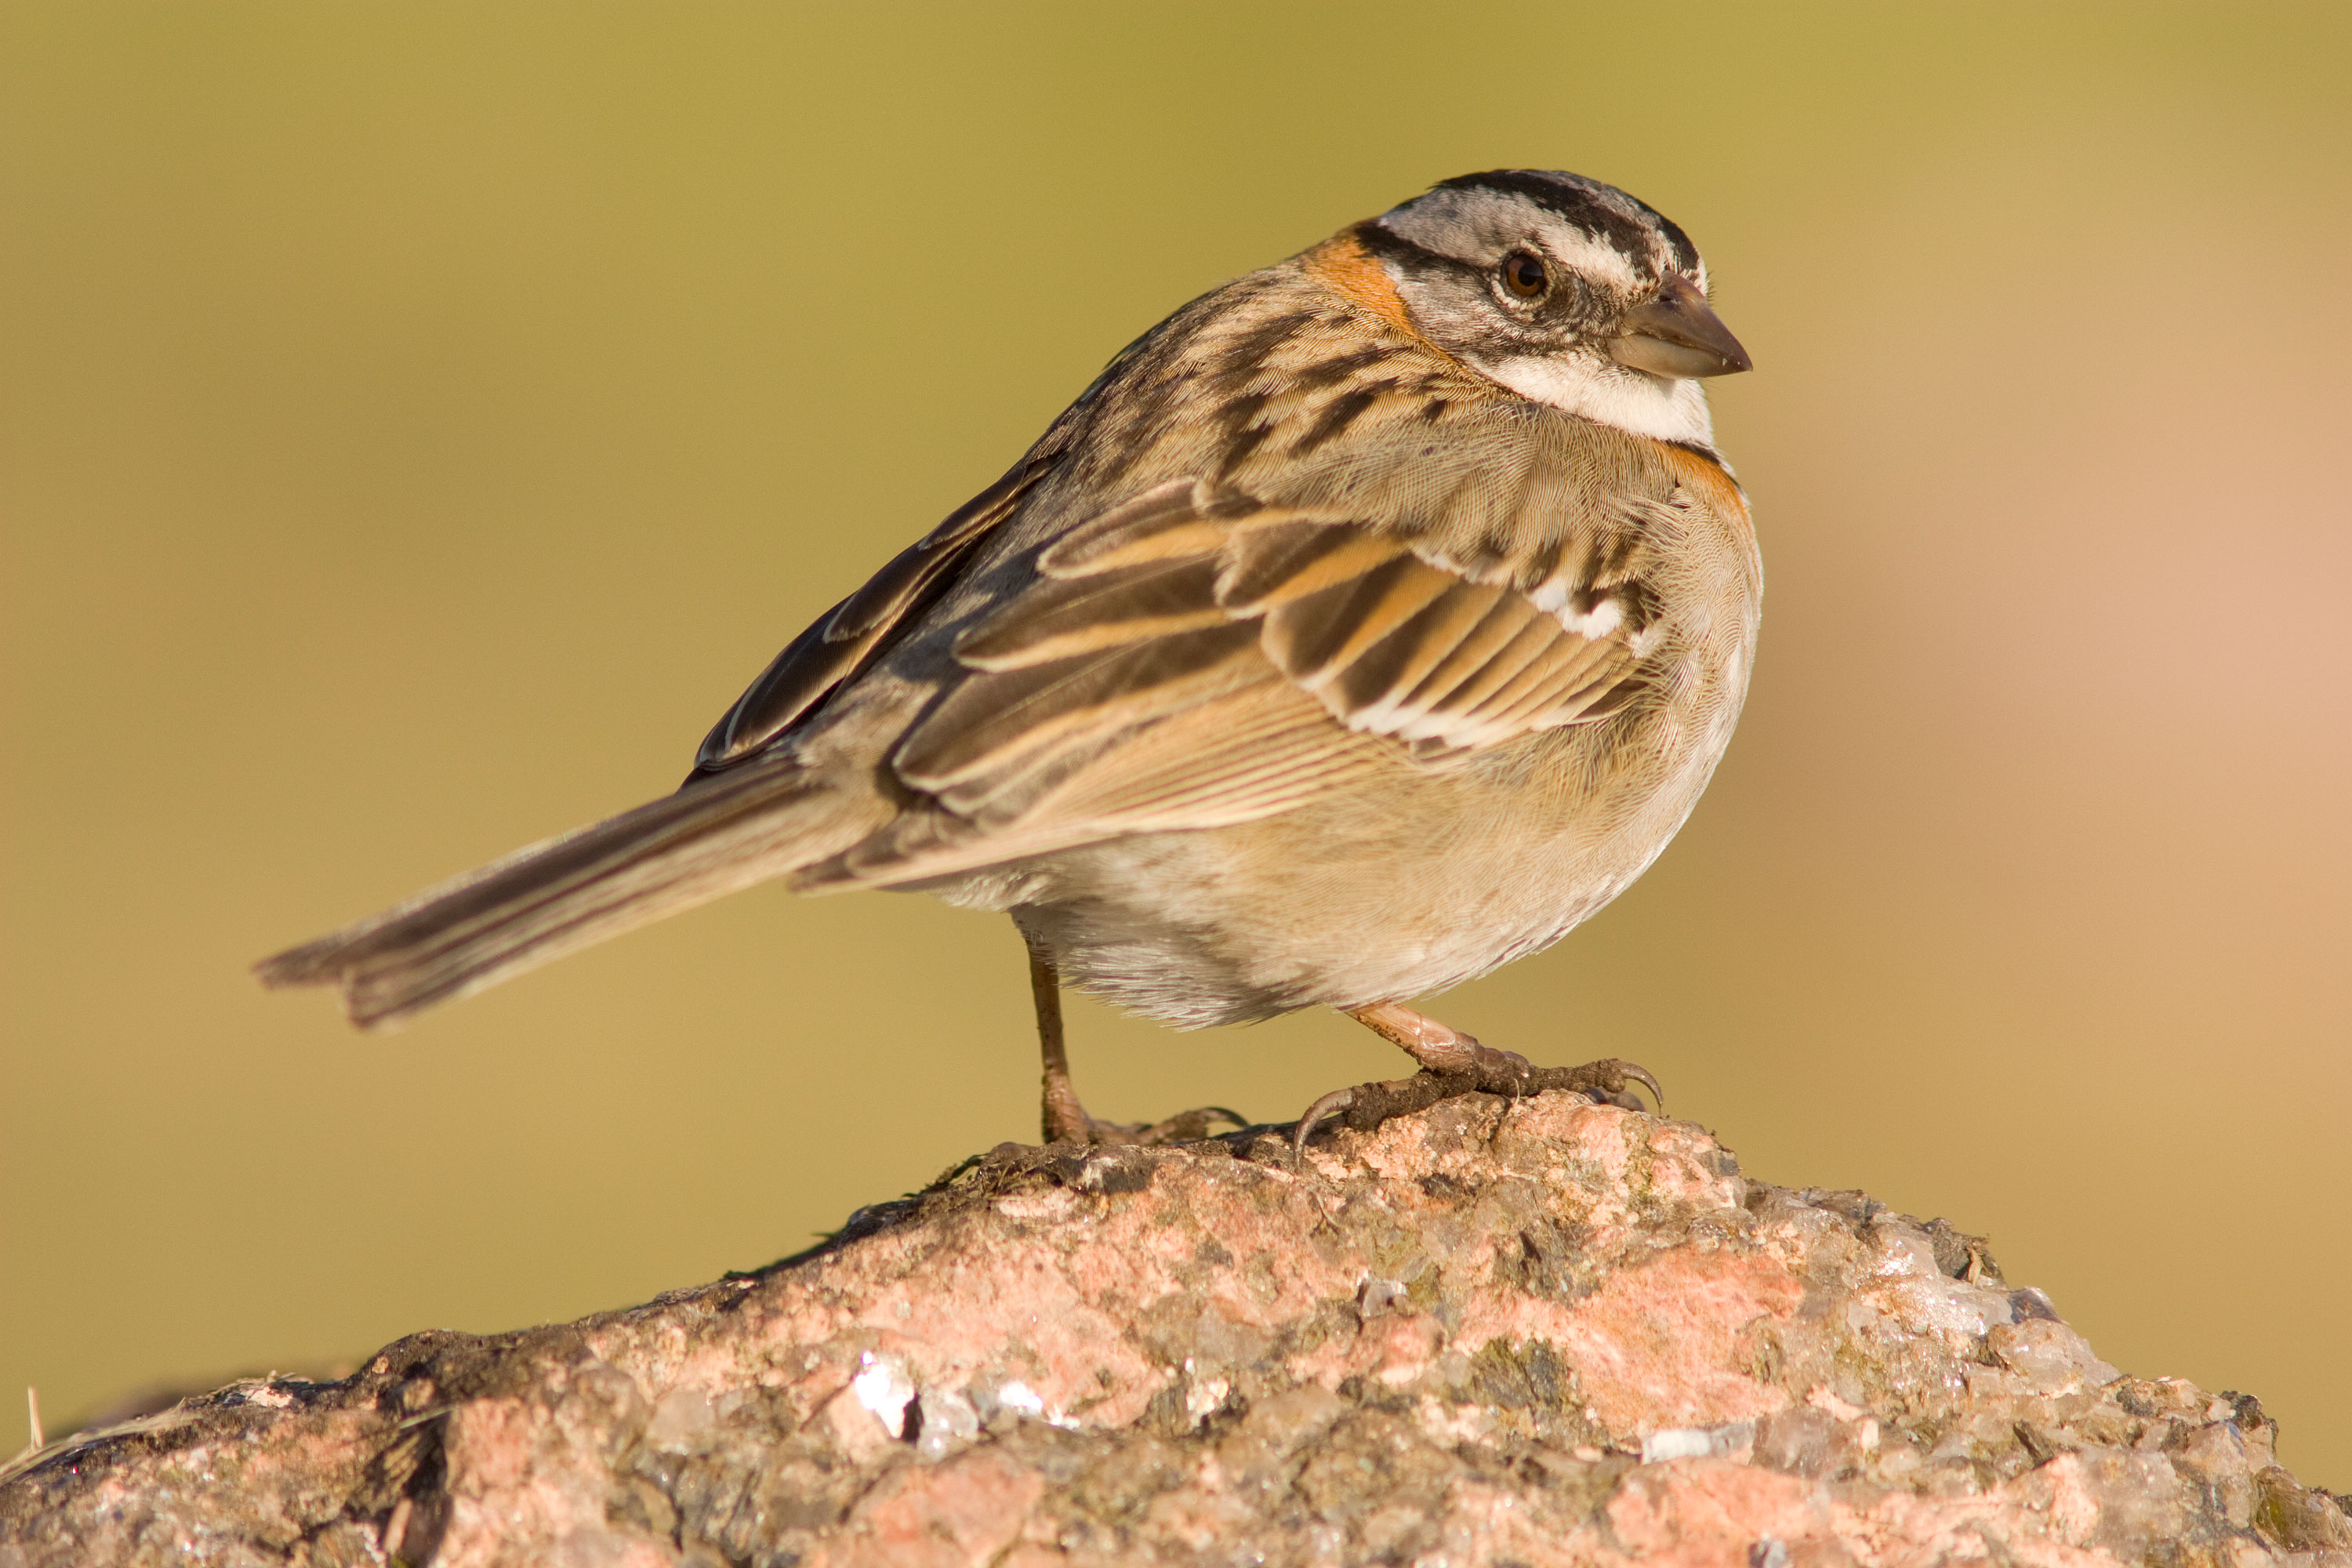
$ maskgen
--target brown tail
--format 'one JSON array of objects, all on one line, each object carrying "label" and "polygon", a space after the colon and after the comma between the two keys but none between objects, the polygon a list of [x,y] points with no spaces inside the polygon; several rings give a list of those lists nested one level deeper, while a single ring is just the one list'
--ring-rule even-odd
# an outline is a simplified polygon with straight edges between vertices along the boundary
[{"label": "brown tail", "polygon": [[371,1028],[481,989],[582,947],[780,875],[842,848],[864,831],[837,793],[809,783],[803,770],[782,761],[751,763],[689,784],[679,792],[573,833],[521,850],[338,932],[264,960],[255,969],[266,986],[339,984],[353,1023]]}]

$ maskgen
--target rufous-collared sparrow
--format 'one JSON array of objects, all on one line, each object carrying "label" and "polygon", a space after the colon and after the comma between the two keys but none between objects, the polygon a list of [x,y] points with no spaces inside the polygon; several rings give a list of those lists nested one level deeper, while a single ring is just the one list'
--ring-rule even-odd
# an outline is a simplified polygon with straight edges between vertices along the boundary
[{"label": "rufous-collared sparrow", "polygon": [[772,878],[807,892],[896,887],[1012,915],[1030,946],[1046,1060],[1044,1124],[1048,1140],[1114,1136],[1079,1106],[1063,1055],[1057,987],[1065,982],[1179,1028],[1243,1022],[1316,1005],[1345,1010],[1412,1054],[1421,1075],[1326,1096],[1297,1129],[1336,1113],[1360,1125],[1445,1092],[1571,1087],[1614,1098],[1649,1076],[1623,1062],[1537,1070],[1404,1005],[1547,947],[1615,898],[1655,858],[1692,809],[1733,732],[1756,650],[1762,574],[1745,497],[1715,447],[1702,378],[1748,368],[1748,356],[1707,306],[1705,266],[1679,227],[1619,189],[1563,173],[1505,170],[1465,176],[1192,301],[1128,347],[1010,470],[795,638],[715,727],[677,793],[514,856],[259,966],[268,984],[339,984],[359,1024],[388,1023],[639,924]]}]

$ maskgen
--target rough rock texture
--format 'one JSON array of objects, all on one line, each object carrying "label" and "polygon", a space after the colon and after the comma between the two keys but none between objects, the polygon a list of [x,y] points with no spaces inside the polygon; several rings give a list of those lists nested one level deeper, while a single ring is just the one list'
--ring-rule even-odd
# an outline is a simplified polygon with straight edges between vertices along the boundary
[{"label": "rough rock texture", "polygon": [[579,1323],[487,1338],[429,1332],[396,1342],[344,1382],[247,1381],[17,1463],[0,1483],[0,1568],[120,1563],[542,1565],[1217,1563],[1684,1563],[1759,1568],[1853,1563],[2352,1564],[2352,1518],[2273,1463],[2271,1426],[2253,1399],[2118,1374],[2033,1291],[2003,1283],[1979,1241],[1853,1194],[1787,1190],[1748,1180],[1701,1128],[1552,1094],[1533,1101],[1462,1100],[1318,1146],[1301,1172],[1266,1129],[1171,1149],[997,1150],[915,1197],[866,1210],[815,1254]]}]

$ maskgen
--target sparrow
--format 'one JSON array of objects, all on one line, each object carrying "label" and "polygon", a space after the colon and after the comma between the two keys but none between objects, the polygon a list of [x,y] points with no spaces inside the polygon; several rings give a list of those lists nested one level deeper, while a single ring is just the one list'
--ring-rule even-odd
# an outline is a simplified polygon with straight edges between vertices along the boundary
[{"label": "sparrow", "polygon": [[1015,465],[792,640],[716,724],[677,793],[526,849],[257,966],[267,985],[338,984],[356,1025],[385,1026],[641,924],[772,879],[804,893],[906,889],[1012,916],[1028,948],[1044,1062],[1042,1131],[1048,1142],[1198,1136],[1228,1112],[1213,1107],[1143,1130],[1095,1121],[1074,1092],[1059,1011],[1065,984],[1183,1030],[1331,1006],[1405,1049],[1419,1072],[1327,1095],[1297,1125],[1299,1147],[1327,1117],[1361,1127],[1448,1094],[1567,1088],[1624,1103],[1656,1079],[1627,1061],[1538,1069],[1407,1005],[1548,947],[1617,897],[1654,860],[1694,807],[1734,731],[1758,645],[1762,569],[1745,494],[1716,447],[1703,381],[1751,364],[1709,303],[1706,268],[1683,229],[1622,190],[1568,173],[1509,169],[1464,175],[1188,303],[1121,352]]}]

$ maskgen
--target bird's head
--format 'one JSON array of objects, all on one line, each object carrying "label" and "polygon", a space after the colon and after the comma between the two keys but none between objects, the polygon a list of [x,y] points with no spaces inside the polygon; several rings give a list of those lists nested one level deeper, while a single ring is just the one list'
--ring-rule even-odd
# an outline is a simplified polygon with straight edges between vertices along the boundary
[{"label": "bird's head", "polygon": [[1351,237],[1384,271],[1414,330],[1440,350],[1527,398],[1638,434],[1711,443],[1711,424],[1700,379],[1750,369],[1748,354],[1708,305],[1706,265],[1684,231],[1658,212],[1614,187],[1564,172],[1500,170],[1453,178],[1350,231]]}]

